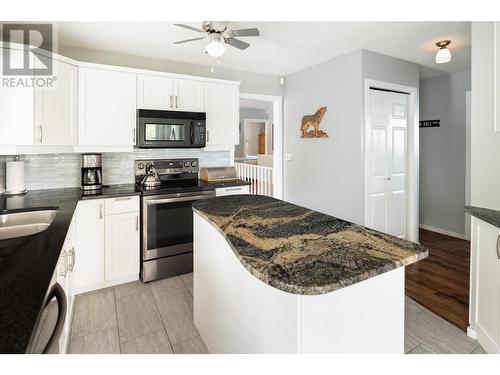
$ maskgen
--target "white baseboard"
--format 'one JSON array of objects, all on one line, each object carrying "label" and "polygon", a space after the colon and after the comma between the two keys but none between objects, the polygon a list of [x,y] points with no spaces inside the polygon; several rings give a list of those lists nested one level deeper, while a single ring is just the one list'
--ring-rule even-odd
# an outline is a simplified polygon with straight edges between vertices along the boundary
[{"label": "white baseboard", "polygon": [[470,326],[468,326],[467,329],[467,336],[472,337],[470,338],[475,339],[477,338],[477,334],[475,329],[474,329]]},{"label": "white baseboard", "polygon": [[419,227],[423,229],[431,231],[450,236],[461,239],[467,240],[467,238],[465,234],[456,233],[451,231],[445,230],[438,228],[421,224],[419,224]]},{"label": "white baseboard", "polygon": [[108,280],[98,283],[90,285],[87,285],[83,287],[76,287],[73,292],[74,295],[81,294],[91,292],[101,289],[110,287],[134,281],[139,280],[139,274],[133,274],[122,277],[114,279]]}]

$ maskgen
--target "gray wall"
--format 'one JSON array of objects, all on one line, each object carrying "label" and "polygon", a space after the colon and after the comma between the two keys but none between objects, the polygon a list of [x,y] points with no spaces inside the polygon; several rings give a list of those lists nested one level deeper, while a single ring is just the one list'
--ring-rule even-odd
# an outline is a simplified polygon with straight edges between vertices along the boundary
[{"label": "gray wall", "polygon": [[213,78],[225,79],[237,81],[241,81],[240,91],[243,93],[251,93],[271,95],[282,95],[283,90],[279,83],[279,78],[278,76],[220,68],[215,65],[213,74],[210,70],[210,67],[202,65],[186,63],[176,61],[157,59],[131,55],[60,45],[58,48],[58,52],[63,55],[79,61],[114,65],[142,69],[147,69],[159,71],[183,74],[189,74]]},{"label": "gray wall", "polygon": [[[361,61],[361,51],[356,51],[286,76],[284,103],[284,125],[285,153],[291,154],[293,160],[284,162],[284,196],[285,200],[316,210],[355,222],[362,221],[362,163],[361,143],[362,137],[361,126],[362,122]],[[300,139],[301,118],[307,114],[314,114],[320,106],[327,106],[328,109],[321,123],[321,129],[329,134],[329,138],[317,139]]]},{"label": "gray wall", "polygon": [[268,120],[269,118],[268,114],[266,109],[252,108],[240,108],[239,136],[239,144],[235,146],[235,158],[244,158],[244,145],[245,133],[244,135],[245,130],[243,124],[245,119],[259,119]]},{"label": "gray wall", "polygon": [[[419,68],[416,64],[364,50],[358,50],[295,73],[286,77],[284,101],[285,153],[291,153],[292,161],[285,161],[285,199],[298,204],[357,223],[364,223],[364,187],[363,142],[364,82],[365,78],[418,87]],[[326,139],[301,139],[299,130],[302,115],[312,114],[321,106],[327,106],[328,110],[323,119],[321,127],[330,136]]]},{"label": "gray wall", "polygon": [[[230,162],[230,151],[221,151],[181,150],[139,150],[129,153],[103,153],[103,184],[121,184],[134,182],[133,165],[135,159],[176,158],[199,158],[200,167],[221,166],[228,166]],[[21,155],[21,160],[25,162],[25,180],[28,190],[74,187],[80,186],[81,155],[76,153],[70,154],[26,155]],[[5,186],[5,162],[14,160],[14,156],[0,156],[0,186]]]},{"label": "gray wall", "polygon": [[436,128],[420,128],[420,224],[460,234],[465,234],[465,217],[463,209],[465,202],[465,186],[466,152],[465,138],[466,134],[466,91],[470,90],[471,82],[470,71],[464,71],[440,76],[420,81],[420,120],[441,119],[441,126]]}]

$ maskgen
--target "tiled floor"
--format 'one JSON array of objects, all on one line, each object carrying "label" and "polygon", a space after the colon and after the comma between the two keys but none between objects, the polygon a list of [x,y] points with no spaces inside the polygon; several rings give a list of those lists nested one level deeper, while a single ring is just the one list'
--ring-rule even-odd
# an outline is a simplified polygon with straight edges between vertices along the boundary
[{"label": "tiled floor", "polygon": [[[138,281],[78,296],[76,300],[69,349],[69,353],[168,353],[208,353],[207,349],[193,323],[193,286],[192,273],[181,276],[157,281],[147,284]],[[407,297],[406,302],[405,337],[405,353],[416,354],[439,353],[485,353],[476,341],[469,338],[459,329]]]},{"label": "tiled floor", "polygon": [[484,351],[476,341],[468,337],[463,331],[427,309],[408,297],[406,297],[405,312],[405,353],[414,354],[484,354]]},{"label": "tiled floor", "polygon": [[176,353],[181,354],[186,353],[197,354],[208,353],[207,349],[193,323],[192,273],[181,276],[145,284],[139,281],[121,285],[115,287],[80,295],[76,298],[69,349],[69,353],[162,353],[167,354]]}]

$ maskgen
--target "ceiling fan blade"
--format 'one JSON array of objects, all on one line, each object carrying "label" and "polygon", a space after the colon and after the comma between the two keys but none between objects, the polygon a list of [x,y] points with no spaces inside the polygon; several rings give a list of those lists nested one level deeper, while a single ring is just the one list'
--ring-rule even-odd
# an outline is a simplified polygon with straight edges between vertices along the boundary
[{"label": "ceiling fan blade", "polygon": [[250,46],[251,45],[243,41],[233,38],[228,38],[224,41],[228,44],[241,50],[244,50]]},{"label": "ceiling fan blade", "polygon": [[182,24],[174,24],[175,26],[187,29],[193,31],[197,32],[201,32],[204,33],[205,31],[188,25]]},{"label": "ceiling fan blade", "polygon": [[254,36],[259,36],[260,34],[258,29],[256,28],[248,28],[246,29],[231,30],[230,32],[232,37],[233,36],[239,37]]},{"label": "ceiling fan blade", "polygon": [[174,44],[180,44],[193,41],[204,39],[206,37],[198,37],[200,38],[195,38],[184,40],[174,42]]}]

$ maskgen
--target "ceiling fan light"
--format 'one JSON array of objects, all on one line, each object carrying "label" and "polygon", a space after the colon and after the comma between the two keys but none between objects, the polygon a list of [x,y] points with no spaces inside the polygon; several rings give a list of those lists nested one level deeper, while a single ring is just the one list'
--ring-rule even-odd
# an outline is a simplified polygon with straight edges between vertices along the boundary
[{"label": "ceiling fan light", "polygon": [[213,57],[219,57],[225,52],[225,48],[224,44],[220,41],[220,37],[214,37],[211,37],[211,41],[209,43],[205,48],[206,53]]}]

